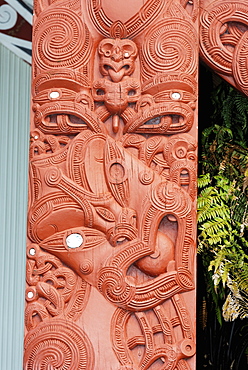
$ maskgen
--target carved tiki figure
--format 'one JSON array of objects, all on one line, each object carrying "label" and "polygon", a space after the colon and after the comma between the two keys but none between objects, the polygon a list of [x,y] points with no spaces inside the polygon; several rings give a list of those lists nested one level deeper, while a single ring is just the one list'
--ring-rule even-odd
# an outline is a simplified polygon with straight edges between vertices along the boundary
[{"label": "carved tiki figure", "polygon": [[136,0],[115,1],[105,0],[36,0],[33,36],[33,68],[31,133],[27,263],[27,282],[25,323],[26,327],[24,365],[25,370],[120,370],[195,369],[194,357],[195,351],[195,285],[194,281],[196,170],[196,121],[198,37],[197,6],[192,1]]}]

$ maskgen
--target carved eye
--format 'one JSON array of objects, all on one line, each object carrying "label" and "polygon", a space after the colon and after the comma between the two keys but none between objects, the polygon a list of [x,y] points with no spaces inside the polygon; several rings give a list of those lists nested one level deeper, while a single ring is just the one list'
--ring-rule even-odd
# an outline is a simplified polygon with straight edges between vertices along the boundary
[{"label": "carved eye", "polygon": [[58,99],[60,96],[60,92],[58,91],[51,91],[49,94],[50,99]]},{"label": "carved eye", "polygon": [[188,154],[187,158],[190,160],[196,160],[196,155],[193,153],[188,153]]},{"label": "carved eye", "polygon": [[83,244],[84,240],[81,234],[77,233],[73,233],[68,236],[67,236],[66,240],[66,244],[68,247],[69,248],[73,249],[78,248]]},{"label": "carved eye", "polygon": [[30,292],[27,292],[27,296],[30,300],[31,299],[34,297],[34,293],[32,291],[28,291]]},{"label": "carved eye", "polygon": [[103,53],[105,57],[109,57],[111,55],[111,51],[113,47],[114,46],[110,43],[107,43],[100,45],[100,50],[99,48],[100,52],[102,52]]},{"label": "carved eye", "polygon": [[102,89],[97,89],[96,92],[97,95],[102,96],[100,95],[105,95],[105,91]]},{"label": "carved eye", "polygon": [[43,240],[41,243],[42,248],[50,252],[62,253],[66,253],[69,251],[72,253],[77,252],[79,248],[82,250],[88,248],[93,248],[100,245],[106,241],[106,236],[101,232],[95,229],[91,229],[86,227],[80,228],[75,228],[68,231],[63,231],[56,233],[49,237]]},{"label": "carved eye", "polygon": [[124,47],[124,51],[123,54],[125,58],[127,58],[131,56],[135,51],[134,47],[131,45],[127,45],[127,43]]},{"label": "carved eye", "polygon": [[161,121],[161,117],[155,117],[145,122],[144,125],[159,125]]},{"label": "carved eye", "polygon": [[178,92],[174,92],[171,94],[171,98],[174,100],[179,100],[181,98],[181,94]]},{"label": "carved eye", "polygon": [[140,108],[141,106],[142,108],[148,105],[150,105],[149,102],[145,101],[144,101],[140,104]]},{"label": "carved eye", "polygon": [[34,248],[30,248],[29,253],[32,257],[33,256],[36,254],[36,250]]},{"label": "carved eye", "polygon": [[80,118],[74,115],[69,115],[69,119],[72,124],[82,125],[86,126],[85,120],[84,122],[81,118]]},{"label": "carved eye", "polygon": [[116,241],[116,245],[121,245],[129,241],[126,237],[119,237]]},{"label": "carved eye", "polygon": [[128,96],[134,96],[136,94],[136,90],[131,90],[128,92]]}]

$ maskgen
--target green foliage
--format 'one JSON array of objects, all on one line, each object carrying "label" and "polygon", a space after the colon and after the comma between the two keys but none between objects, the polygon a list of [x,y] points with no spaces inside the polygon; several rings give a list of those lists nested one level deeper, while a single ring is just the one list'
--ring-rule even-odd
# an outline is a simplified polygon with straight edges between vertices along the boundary
[{"label": "green foliage", "polygon": [[222,173],[227,177],[233,179],[240,180],[240,176],[243,176],[248,164],[248,155],[247,151],[248,135],[248,99],[232,87],[223,81],[214,89],[212,96],[212,102],[214,109],[210,124],[202,133],[202,147],[203,151],[202,155],[203,173],[209,172],[212,176]]},{"label": "green foliage", "polygon": [[[198,223],[200,232],[199,239],[199,251],[211,248],[214,252],[216,245],[218,249],[219,244],[223,244],[229,237],[232,230],[230,209],[228,204],[232,198],[233,186],[225,177],[216,176],[211,180],[214,182],[213,186],[210,182],[210,174],[200,176],[199,183],[200,188],[204,182],[206,185],[202,190],[198,198]],[[207,186],[206,178],[208,178],[209,185]]]},{"label": "green foliage", "polygon": [[[239,217],[233,217],[240,208],[241,203],[241,199],[245,200],[247,205],[247,197],[237,197],[236,182],[230,180],[223,176],[215,176],[211,179],[209,173],[199,177],[199,185],[202,189],[198,198],[198,222],[199,236],[198,238],[199,252],[203,254],[205,259],[208,255],[208,270],[213,281],[215,293],[219,287],[224,288],[228,287],[230,292],[225,303],[223,313],[225,320],[233,319],[239,316],[248,317],[248,307],[243,304],[242,296],[245,302],[248,293],[248,285],[247,281],[248,273],[248,242],[242,235]],[[212,289],[210,292],[217,305],[218,303]],[[239,274],[242,268],[243,274]],[[232,300],[229,297],[231,292]],[[237,200],[239,204],[237,208]]]},{"label": "green foliage", "polygon": [[[226,135],[231,139],[235,138],[235,142],[242,146],[246,147],[246,139],[244,134],[248,132],[248,104],[247,97],[238,92],[235,88],[224,82],[222,82],[217,86],[213,92],[212,97],[212,101],[214,108],[213,118],[218,120],[222,127],[222,132],[218,138],[220,140],[224,138],[224,140]],[[237,124],[234,128],[234,123]]]},{"label": "green foliage", "polygon": [[202,172],[198,180],[199,193],[198,202],[198,208],[199,252],[202,256],[209,296],[213,299],[218,320],[221,324],[220,309],[225,320],[234,320],[238,317],[248,317],[248,191],[248,99],[239,93],[232,87],[223,82],[217,86],[212,96],[214,111],[210,124],[202,133]]}]

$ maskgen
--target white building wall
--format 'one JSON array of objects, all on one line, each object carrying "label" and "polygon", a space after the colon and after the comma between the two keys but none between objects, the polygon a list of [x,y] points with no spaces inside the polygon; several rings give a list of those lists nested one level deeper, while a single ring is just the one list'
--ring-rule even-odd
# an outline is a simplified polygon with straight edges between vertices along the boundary
[{"label": "white building wall", "polygon": [[26,231],[28,152],[29,129],[30,83],[30,66],[10,51],[4,46],[0,44],[0,208],[0,333],[0,370],[21,370],[23,353],[24,309],[25,269],[25,239]]}]

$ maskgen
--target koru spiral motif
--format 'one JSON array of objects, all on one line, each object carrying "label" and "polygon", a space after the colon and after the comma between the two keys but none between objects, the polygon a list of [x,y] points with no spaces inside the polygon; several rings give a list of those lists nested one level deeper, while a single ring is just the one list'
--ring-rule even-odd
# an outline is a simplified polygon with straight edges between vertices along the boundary
[{"label": "koru spiral motif", "polygon": [[199,0],[127,0],[119,3],[117,8],[111,0],[36,0],[34,6],[32,108],[30,139],[30,168],[26,292],[24,369],[65,370],[195,370],[195,257],[196,221],[195,216],[197,148],[196,138],[197,110],[198,41],[203,59],[219,73],[227,78],[243,92],[247,94],[247,6],[241,1],[205,1],[200,13]]}]

